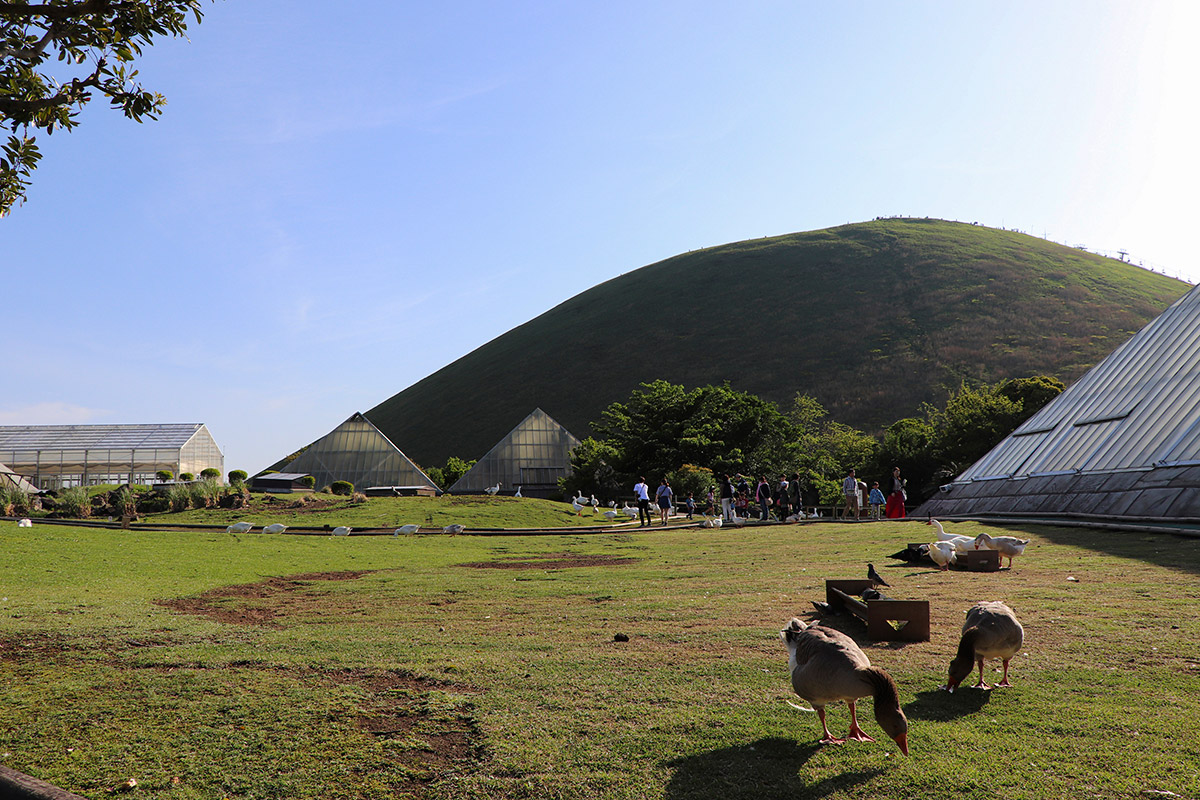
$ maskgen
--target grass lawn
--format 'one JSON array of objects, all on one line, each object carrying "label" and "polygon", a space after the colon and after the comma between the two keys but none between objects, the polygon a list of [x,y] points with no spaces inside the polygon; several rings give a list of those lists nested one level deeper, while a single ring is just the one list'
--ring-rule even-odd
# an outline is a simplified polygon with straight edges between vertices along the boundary
[{"label": "grass lawn", "polygon": [[[1200,583],[1200,542],[1192,539],[1043,527],[1020,531],[1034,540],[1013,569],[994,573],[938,572],[886,559],[906,542],[928,540],[931,529],[919,523],[821,524],[736,530],[490,537],[340,537],[98,530],[0,523],[0,763],[94,799],[131,777],[139,784],[130,796],[153,798],[1061,798],[1130,798],[1154,791],[1200,798]],[[861,577],[872,561],[900,597],[931,600],[934,636],[927,644],[871,644],[855,621],[838,621],[897,682],[910,725],[908,759],[881,733],[865,700],[859,718],[878,742],[820,746],[818,719],[795,710],[779,630],[793,614],[807,619],[827,577]],[[1026,628],[1026,647],[1011,663],[1012,689],[940,691],[966,608],[980,598],[1012,604]],[[849,723],[844,705],[830,706],[830,728],[843,735]],[[985,527],[966,522],[946,529],[973,534]]]},{"label": "grass lawn", "polygon": [[[589,507],[577,515],[569,503],[532,498],[516,498],[508,496],[464,495],[432,497],[369,498],[364,502],[355,502],[351,498],[327,493],[289,494],[284,495],[257,493],[251,496],[249,507],[242,509],[192,509],[176,512],[162,512],[143,515],[142,522],[160,524],[204,524],[225,526],[238,521],[253,522],[256,527],[277,523],[301,527],[346,525],[356,529],[395,528],[409,523],[437,529],[456,523],[472,528],[530,529],[609,525],[602,508],[594,511]],[[622,515],[615,522],[629,522],[628,518]]]}]

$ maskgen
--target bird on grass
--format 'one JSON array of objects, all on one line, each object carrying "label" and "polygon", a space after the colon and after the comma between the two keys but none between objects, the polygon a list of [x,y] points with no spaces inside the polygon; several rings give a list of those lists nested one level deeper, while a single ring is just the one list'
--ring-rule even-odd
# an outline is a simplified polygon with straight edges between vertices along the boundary
[{"label": "bird on grass", "polygon": [[272,534],[280,534],[287,530],[287,526],[279,523],[274,523],[263,528],[263,533]]},{"label": "bird on grass", "polygon": [[488,487],[483,491],[490,496],[494,496],[498,493],[500,489],[502,484],[499,482],[493,486]]},{"label": "bird on grass", "polygon": [[876,587],[881,586],[889,587],[890,585],[879,575],[874,567],[872,563],[868,563],[868,571],[867,576],[869,581],[871,581],[872,585]]},{"label": "bird on grass", "polygon": [[957,552],[952,542],[939,541],[937,542],[932,542],[927,545],[927,554],[934,563],[938,566],[939,570],[945,571],[952,565],[957,564]]},{"label": "bird on grass", "polygon": [[518,486],[514,494],[514,498],[519,498],[523,497],[521,490],[522,486]]},{"label": "bird on grass", "polygon": [[465,526],[461,524],[451,524],[443,527],[443,533],[451,535],[456,535],[460,534],[465,530]]},{"label": "bird on grass", "polygon": [[402,535],[413,535],[417,533],[420,526],[417,524],[406,524],[395,530],[393,535],[397,536]]},{"label": "bird on grass", "polygon": [[974,547],[974,541],[971,537],[955,534],[947,533],[939,521],[935,519],[930,519],[927,523],[937,528],[939,541],[946,541],[951,542],[957,552],[966,552]]},{"label": "bird on grass", "polygon": [[1000,601],[978,602],[967,612],[957,653],[948,668],[947,690],[951,692],[972,672],[973,665],[977,662],[979,670],[979,680],[975,688],[987,689],[991,688],[984,680],[983,671],[985,658],[1001,658],[1003,667],[1002,681],[996,686],[1003,687],[1011,686],[1008,677],[1009,660],[1019,651],[1023,644],[1023,628],[1010,607]]},{"label": "bird on grass", "polygon": [[248,522],[237,522],[227,526],[227,533],[245,533],[252,529],[253,524]]},{"label": "bird on grass", "polygon": [[348,526],[337,526],[332,531],[332,536],[347,536],[351,533],[352,528]]},{"label": "bird on grass", "polygon": [[974,548],[979,549],[983,548],[998,551],[1001,556],[1009,559],[1008,569],[1012,569],[1012,558],[1023,553],[1030,540],[1009,536],[999,536],[993,537],[985,532],[979,534],[974,541]]},{"label": "bird on grass", "polygon": [[616,518],[620,516],[620,513],[611,508],[602,513],[610,522],[614,522]]},{"label": "bird on grass", "polygon": [[18,527],[28,528],[32,527],[32,523],[31,519],[27,518],[23,518],[18,521]]},{"label": "bird on grass", "polygon": [[[851,638],[841,632],[817,624],[809,625],[794,617],[779,634],[789,651],[789,665],[793,689],[798,695],[811,703],[822,723],[823,733],[821,744],[840,744],[849,739],[857,741],[875,741],[859,726],[856,716],[856,703],[859,698],[872,695],[875,718],[886,734],[896,742],[904,754],[908,754],[907,738],[908,722],[900,706],[896,684],[884,670],[871,665],[869,659]],[[834,736],[828,729],[825,712],[826,705],[845,700],[850,711],[851,727],[845,739]],[[791,704],[802,710],[811,710]]]}]

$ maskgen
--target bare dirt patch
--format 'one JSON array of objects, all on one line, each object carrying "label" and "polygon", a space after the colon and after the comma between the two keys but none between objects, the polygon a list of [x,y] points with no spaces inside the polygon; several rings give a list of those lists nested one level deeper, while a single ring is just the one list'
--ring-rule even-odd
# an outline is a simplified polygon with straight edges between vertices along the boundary
[{"label": "bare dirt patch", "polygon": [[501,559],[492,561],[463,563],[457,566],[480,569],[510,569],[521,570],[538,569],[543,570],[588,567],[627,565],[637,563],[640,559],[599,554],[593,555],[582,555],[566,553],[559,553]]},{"label": "bare dirt patch", "polygon": [[298,600],[317,581],[336,581],[356,579],[374,570],[308,573],[291,576],[272,578],[257,583],[233,585],[215,588],[193,597],[162,599],[155,603],[180,613],[199,615],[222,623],[282,627],[278,619],[303,610],[305,606],[321,607],[325,598],[315,599],[308,603]]}]

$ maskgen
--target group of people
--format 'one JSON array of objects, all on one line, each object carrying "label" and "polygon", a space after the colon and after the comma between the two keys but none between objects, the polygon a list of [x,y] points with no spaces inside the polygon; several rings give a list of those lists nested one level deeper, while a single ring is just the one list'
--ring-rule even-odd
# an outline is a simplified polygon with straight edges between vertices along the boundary
[{"label": "group of people", "polygon": [[888,518],[902,518],[906,516],[905,503],[907,499],[906,482],[901,476],[899,467],[894,467],[890,478],[885,481],[887,492],[881,490],[879,481],[874,481],[869,490],[866,483],[857,477],[854,467],[849,469],[842,486],[845,503],[842,513],[842,519],[850,518],[861,519],[865,509],[871,519],[881,519],[883,514]]},{"label": "group of people", "polygon": [[[769,482],[765,475],[759,475],[753,486],[747,476],[724,473],[719,480],[717,487],[710,487],[706,495],[705,514],[716,514],[715,504],[719,496],[721,517],[727,522],[736,517],[748,518],[753,503],[761,521],[768,521],[772,514],[782,522],[805,508],[804,493],[798,474],[780,476],[776,483]],[[871,519],[906,517],[906,481],[901,477],[899,467],[894,467],[890,478],[885,481],[886,492],[876,480],[870,487],[857,477],[855,469],[850,467],[842,485],[845,502],[841,518],[861,519],[865,511]],[[665,526],[676,503],[675,493],[665,476],[655,490],[653,498],[661,525]],[[650,487],[642,476],[634,487],[638,510],[640,527],[652,526]],[[686,508],[687,518],[692,520],[696,506],[693,493],[689,492],[683,503]]]}]

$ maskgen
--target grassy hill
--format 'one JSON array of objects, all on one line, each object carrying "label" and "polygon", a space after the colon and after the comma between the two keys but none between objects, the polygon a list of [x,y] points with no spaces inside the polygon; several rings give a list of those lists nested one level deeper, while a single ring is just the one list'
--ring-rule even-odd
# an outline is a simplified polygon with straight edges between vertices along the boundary
[{"label": "grassy hill", "polygon": [[449,455],[478,458],[537,406],[582,438],[606,405],[625,398],[644,381],[661,378],[690,387],[723,381],[788,407],[797,391],[814,395],[836,420],[870,431],[915,413],[922,402],[939,402],[964,379],[987,382],[1045,373],[1069,382],[1082,374],[1188,290],[1188,284],[1128,264],[1018,233],[937,219],[889,219],[731,244],[676,256],[598,285],[480,347],[368,411],[367,416],[414,460],[423,465],[441,464]]}]

